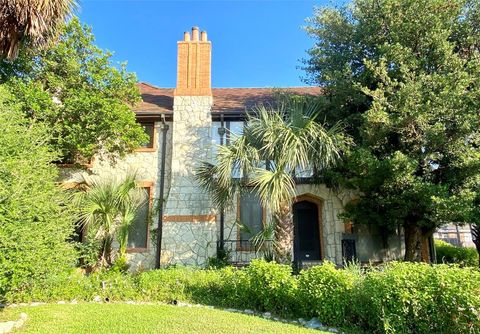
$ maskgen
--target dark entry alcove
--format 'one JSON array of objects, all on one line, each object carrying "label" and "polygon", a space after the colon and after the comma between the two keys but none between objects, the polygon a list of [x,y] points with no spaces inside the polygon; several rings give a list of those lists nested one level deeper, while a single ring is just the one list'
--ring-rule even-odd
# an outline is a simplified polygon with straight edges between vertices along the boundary
[{"label": "dark entry alcove", "polygon": [[294,234],[294,259],[295,263],[313,261],[321,261],[320,231],[318,206],[314,203],[305,200],[295,203],[293,206]]}]

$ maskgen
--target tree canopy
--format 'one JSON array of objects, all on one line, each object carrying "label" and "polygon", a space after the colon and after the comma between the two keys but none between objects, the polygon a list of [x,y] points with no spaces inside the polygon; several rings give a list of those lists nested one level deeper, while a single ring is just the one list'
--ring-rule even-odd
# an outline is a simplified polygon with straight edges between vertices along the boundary
[{"label": "tree canopy", "polygon": [[324,87],[327,98],[325,117],[331,121],[343,120],[356,145],[342,166],[331,172],[331,183],[359,189],[359,199],[347,206],[345,217],[361,224],[374,224],[387,234],[400,226],[405,229],[406,260],[420,260],[426,240],[438,226],[451,222],[465,222],[472,218],[480,171],[480,138],[479,127],[480,105],[480,5],[476,0],[355,0],[352,4],[339,8],[319,8],[310,20],[307,31],[316,41],[304,63],[308,81]]},{"label": "tree canopy", "polygon": [[68,23],[62,26],[60,38],[48,48],[40,50],[23,49],[16,61],[2,60],[0,64],[0,72],[1,80],[10,86],[17,100],[21,102],[23,111],[28,117],[48,124],[52,133],[51,145],[60,153],[60,161],[65,163],[86,162],[95,154],[101,152],[112,157],[130,152],[147,139],[143,131],[136,122],[132,107],[141,99],[136,84],[136,76],[126,70],[125,63],[118,67],[112,64],[111,53],[102,50],[94,45],[94,38],[89,27],[80,23],[75,17]]}]

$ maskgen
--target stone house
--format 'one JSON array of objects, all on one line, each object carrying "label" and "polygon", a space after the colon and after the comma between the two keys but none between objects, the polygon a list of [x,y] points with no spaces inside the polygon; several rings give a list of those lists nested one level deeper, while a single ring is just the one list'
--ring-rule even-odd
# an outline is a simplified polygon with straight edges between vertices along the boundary
[{"label": "stone house", "polygon": [[[175,88],[158,88],[146,83],[138,83],[143,101],[134,109],[138,121],[144,128],[151,140],[143,147],[112,165],[101,159],[95,159],[90,169],[92,173],[102,176],[123,175],[134,170],[140,180],[139,185],[147,190],[151,201],[140,211],[130,231],[128,245],[128,256],[133,268],[153,268],[157,254],[156,228],[159,224],[162,230],[161,247],[161,264],[203,265],[209,257],[215,256],[218,245],[229,251],[232,262],[246,262],[255,257],[261,256],[262,250],[256,250],[249,240],[253,234],[263,229],[270,217],[255,196],[246,194],[238,197],[237,204],[222,214],[213,207],[209,197],[193,179],[196,167],[199,161],[211,161],[217,144],[228,144],[231,133],[240,133],[247,113],[251,108],[260,103],[267,104],[274,100],[274,91],[269,88],[211,88],[211,43],[207,38],[207,34],[194,27],[191,32],[185,32],[183,40],[178,42],[177,84]],[[392,236],[387,243],[374,231],[344,223],[338,216],[345,204],[354,199],[354,193],[347,191],[334,191],[323,185],[316,185],[306,182],[298,182],[294,207],[296,260],[308,264],[327,259],[341,265],[345,259],[357,258],[361,261],[379,261],[401,257],[403,244],[401,235]],[[318,87],[296,87],[283,89],[288,93],[316,95],[322,93]],[[162,189],[165,200],[162,215],[152,211],[154,199],[161,198]],[[247,231],[238,227],[237,221],[248,227]]]}]

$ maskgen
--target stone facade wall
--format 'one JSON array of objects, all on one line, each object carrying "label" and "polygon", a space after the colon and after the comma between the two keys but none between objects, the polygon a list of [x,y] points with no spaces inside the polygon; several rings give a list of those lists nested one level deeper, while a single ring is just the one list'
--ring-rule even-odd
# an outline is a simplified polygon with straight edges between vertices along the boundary
[{"label": "stone facade wall", "polygon": [[[165,183],[165,202],[163,222],[162,255],[161,265],[178,264],[200,266],[204,265],[209,257],[215,256],[219,227],[219,218],[207,193],[199,187],[194,178],[195,171],[199,161],[212,161],[212,122],[211,118],[212,96],[174,96],[174,122],[168,122]],[[299,184],[296,190],[298,196],[306,195],[311,196],[322,203],[322,236],[321,240],[323,258],[342,266],[342,241],[346,233],[345,225],[339,216],[346,204],[356,197],[351,191],[334,191],[323,185]],[[158,121],[155,125],[155,149],[148,152],[134,152],[112,164],[100,156],[95,159],[90,172],[103,177],[122,177],[129,173],[136,173],[138,180],[152,184],[154,203],[159,199],[160,158],[162,143],[162,137]],[[363,262],[400,258],[403,253],[403,235],[389,237],[388,247],[384,247],[385,243],[374,231],[365,227],[356,227],[354,233],[358,259]],[[128,257],[133,271],[154,268],[156,249],[153,232],[156,232],[158,216],[153,216],[147,250],[143,251],[129,252]],[[239,239],[239,230],[236,224],[237,218],[237,202],[225,214],[225,239],[234,241]],[[252,251],[240,251],[234,242],[229,245],[233,251],[240,255],[241,261],[247,261],[260,255]],[[64,169],[61,177],[67,181],[81,171]],[[266,211],[266,222],[271,221],[271,215]]]},{"label": "stone facade wall", "polygon": [[[351,191],[335,191],[330,189],[323,185],[299,184],[296,188],[296,192],[299,197],[303,195],[322,201],[322,235],[321,239],[323,252],[323,259],[329,260],[339,265],[343,265],[342,243],[342,239],[346,237],[355,239],[358,260],[362,262],[374,261],[373,262],[397,259],[402,257],[404,252],[403,241],[403,236],[399,235],[391,236],[388,241],[388,247],[384,247],[384,241],[373,231],[363,226],[356,227],[352,235],[346,230],[346,226],[339,216],[342,212],[345,205],[356,197],[355,193]],[[239,230],[236,225],[238,207],[236,203],[231,209],[226,211],[225,220],[225,238],[228,240],[235,240],[239,239]],[[234,252],[232,258],[244,261],[254,258],[258,255],[253,252],[247,251],[240,251],[235,246],[229,245],[225,246]],[[271,217],[267,211],[266,222],[270,221]]]},{"label": "stone facade wall", "polygon": [[[128,174],[135,173],[139,181],[152,184],[152,204],[154,206],[159,196],[160,162],[162,142],[162,134],[160,128],[160,122],[155,122],[155,133],[154,146],[157,150],[146,152],[136,152],[129,154],[113,163],[100,155],[95,158],[88,173],[107,178],[123,178]],[[158,216],[153,216],[151,220],[150,232],[147,244],[147,251],[135,252],[128,251],[127,257],[131,266],[132,270],[137,270],[153,268],[155,260],[156,248],[152,235],[153,230],[157,228]],[[172,123],[168,123],[170,128],[167,134],[166,157],[165,180],[165,190],[167,194],[170,185],[172,153]],[[76,169],[64,169],[61,176],[64,181],[75,180],[76,174],[86,172]]]},{"label": "stone facade wall", "polygon": [[195,170],[200,161],[211,161],[212,143],[211,129],[212,125],[211,116],[212,96],[174,96],[174,116],[172,144],[171,186],[166,199],[162,247],[162,264],[180,263],[186,265],[203,265],[208,257],[215,255],[216,245],[216,233],[215,214],[209,196],[198,185],[194,178]]},{"label": "stone facade wall", "polygon": [[[323,202],[322,221],[322,225],[323,233],[322,238],[324,258],[338,264],[342,264],[342,249],[341,242],[343,234],[345,231],[345,225],[338,216],[343,209],[344,205],[354,198],[353,192],[335,192],[322,185],[299,184],[296,188],[297,196],[307,195],[311,195]],[[237,240],[239,231],[235,223],[237,219],[237,203],[232,209],[226,211],[225,220],[225,235],[226,239],[233,240]],[[253,252],[243,252],[242,260],[256,257]],[[272,220],[271,215],[267,211],[266,218],[267,223]]]}]

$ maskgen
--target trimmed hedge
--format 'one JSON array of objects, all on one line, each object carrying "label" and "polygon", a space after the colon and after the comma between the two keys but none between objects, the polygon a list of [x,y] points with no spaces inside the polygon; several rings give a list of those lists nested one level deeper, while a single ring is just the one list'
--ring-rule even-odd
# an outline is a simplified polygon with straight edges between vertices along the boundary
[{"label": "trimmed hedge", "polygon": [[289,267],[257,260],[244,269],[239,270],[229,267],[217,270],[205,270],[177,267],[131,275],[114,272],[95,273],[89,276],[78,274],[51,280],[51,288],[39,290],[34,287],[29,294],[18,295],[16,299],[8,302],[34,301],[80,300],[91,301],[97,296],[110,301],[134,300],[172,303],[178,301],[271,312],[286,317],[317,317],[326,325],[345,327],[356,327],[369,333],[480,333],[480,270],[447,265],[434,265],[393,262],[380,268],[368,268],[362,272],[359,268],[338,269],[331,263],[305,270],[295,277]]},{"label": "trimmed hedge", "polygon": [[355,302],[352,306],[353,321],[361,328],[368,331],[382,333],[477,333],[480,329],[479,313],[480,309],[480,271],[469,268],[465,269],[443,265],[430,266],[425,264],[405,263],[390,263],[382,270],[373,270],[366,273],[355,289],[353,298]]},{"label": "trimmed hedge", "polygon": [[441,240],[435,240],[436,255],[438,263],[457,263],[463,266],[478,266],[479,262],[479,257],[478,253],[475,248],[461,247],[456,246]]},{"label": "trimmed hedge", "polygon": [[299,286],[297,299],[301,307],[302,316],[310,317],[318,317],[322,322],[337,326],[342,326],[347,324],[348,315],[350,311],[350,307],[355,301],[353,298],[353,290],[360,278],[360,273],[352,270],[337,270],[332,262],[327,262],[320,266],[316,266],[302,272],[298,278]]}]

